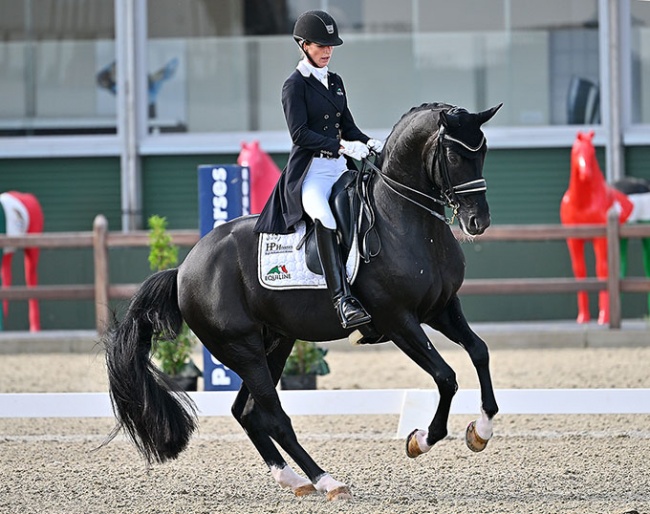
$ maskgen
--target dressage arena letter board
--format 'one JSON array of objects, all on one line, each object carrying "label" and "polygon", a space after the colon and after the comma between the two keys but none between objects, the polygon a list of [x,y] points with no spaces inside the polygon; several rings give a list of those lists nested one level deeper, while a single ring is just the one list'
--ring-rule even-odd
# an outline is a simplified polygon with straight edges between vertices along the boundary
[{"label": "dressage arena letter board", "polygon": [[[249,168],[236,165],[199,165],[198,170],[199,210],[199,225],[201,238],[217,226],[240,216],[250,214],[250,195]],[[221,391],[238,390],[242,382],[238,375],[215,359],[204,347],[203,352],[203,361],[204,389],[208,391]]]}]

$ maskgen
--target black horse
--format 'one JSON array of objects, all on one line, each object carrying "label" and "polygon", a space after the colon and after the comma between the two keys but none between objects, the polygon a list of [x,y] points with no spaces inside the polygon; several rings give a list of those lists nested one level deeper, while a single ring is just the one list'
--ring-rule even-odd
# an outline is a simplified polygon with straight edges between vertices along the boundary
[{"label": "black horse", "polygon": [[[322,491],[331,499],[350,497],[349,488],[322,470],[298,442],[290,420],[282,408],[276,387],[295,340],[330,341],[349,335],[340,325],[326,290],[270,290],[260,286],[256,269],[258,237],[253,231],[254,215],[221,225],[201,239],[178,268],[159,272],[147,278],[132,300],[123,320],[108,332],[105,340],[111,399],[118,422],[114,434],[123,428],[148,462],[174,459],[186,446],[197,422],[190,398],[174,390],[150,360],[152,338],[173,338],[184,320],[213,355],[242,378],[243,383],[231,410],[281,486],[291,488],[297,496]],[[407,455],[416,458],[446,436],[451,400],[458,388],[454,372],[432,345],[420,324],[427,324],[466,349],[477,371],[481,389],[481,417],[467,427],[466,441],[472,451],[482,451],[492,435],[492,419],[498,410],[489,372],[489,356],[486,344],[471,330],[463,314],[457,292],[464,279],[464,255],[450,228],[444,207],[449,207],[467,236],[479,235],[491,224],[482,171],[488,145],[480,126],[492,118],[501,105],[476,114],[447,104],[432,103],[410,109],[394,127],[367,185],[367,206],[374,222],[369,240],[374,241],[375,255],[361,265],[352,289],[372,315],[373,331],[394,343],[434,379],[441,397],[428,431],[415,429],[407,439]],[[292,471],[273,441],[297,463],[307,478]]]}]

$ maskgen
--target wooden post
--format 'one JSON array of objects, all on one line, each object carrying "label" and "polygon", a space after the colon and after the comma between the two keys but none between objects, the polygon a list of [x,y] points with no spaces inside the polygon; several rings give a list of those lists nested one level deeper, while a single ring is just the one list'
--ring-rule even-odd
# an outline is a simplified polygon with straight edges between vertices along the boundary
[{"label": "wooden post", "polygon": [[608,278],[607,282],[608,286],[610,316],[609,329],[621,329],[621,290],[620,267],[620,237],[619,214],[613,206],[608,212],[607,219],[607,236]]},{"label": "wooden post", "polygon": [[108,249],[107,241],[108,231],[108,223],[106,217],[100,214],[96,216],[93,225],[94,272],[95,299],[96,317],[96,329],[99,335],[103,335],[109,326],[109,282]]}]

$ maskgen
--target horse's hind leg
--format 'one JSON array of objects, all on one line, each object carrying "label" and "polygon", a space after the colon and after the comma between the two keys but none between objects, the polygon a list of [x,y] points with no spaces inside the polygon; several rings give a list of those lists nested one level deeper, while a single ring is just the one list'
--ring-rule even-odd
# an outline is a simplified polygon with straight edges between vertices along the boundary
[{"label": "horse's hind leg", "polygon": [[[269,467],[273,476],[281,486],[290,487],[298,495],[310,494],[311,490],[310,482],[317,491],[326,493],[328,500],[351,498],[349,488],[344,484],[335,480],[319,466],[315,462],[299,443],[289,418],[282,408],[276,388],[284,365],[294,341],[283,340],[276,349],[266,356],[262,344],[238,344],[233,352],[220,352],[215,355],[221,362],[239,374],[244,384],[239,393],[233,406],[233,413],[247,433]],[[309,482],[305,481],[290,469],[285,461],[275,447],[271,439],[275,440],[289,455],[307,475]]]},{"label": "horse's hind leg", "polygon": [[[602,280],[607,280],[608,272],[607,238],[596,238],[593,242],[594,251],[596,263],[596,276]],[[598,322],[600,325],[609,323],[610,318],[609,299],[609,294],[607,290],[598,292],[599,304],[599,313]],[[617,274],[621,271],[617,270]]]},{"label": "horse's hind leg", "polygon": [[[38,285],[38,270],[39,248],[25,248],[24,251],[25,273],[26,285],[33,287]],[[29,312],[29,326],[31,332],[37,332],[41,330],[40,321],[40,313],[39,304],[37,299],[32,298],[28,300]]]},{"label": "horse's hind leg", "polygon": [[[280,486],[290,488],[296,496],[303,496],[317,492],[311,481],[295,473],[283,458],[265,429],[262,422],[259,418],[260,414],[260,409],[256,407],[255,403],[246,385],[243,383],[232,407],[232,414],[242,427],[268,466],[274,478]],[[285,363],[293,345],[293,340],[283,340],[278,347],[270,353],[267,360],[274,383],[277,385]]]},{"label": "horse's hind leg", "polygon": [[[7,288],[11,286],[12,282],[12,262],[14,253],[12,249],[12,251],[5,251],[2,257],[1,272],[1,279],[2,286]],[[3,311],[4,317],[7,317],[9,304],[8,300],[3,300]]]},{"label": "horse's hind leg", "polygon": [[464,316],[458,297],[454,297],[449,303],[446,310],[430,325],[452,341],[463,347],[468,353],[477,372],[481,391],[481,417],[477,420],[470,423],[466,432],[466,443],[471,450],[476,452],[481,451],[485,448],[493,433],[493,418],[498,411],[489,368],[489,353],[486,343],[471,330]]}]

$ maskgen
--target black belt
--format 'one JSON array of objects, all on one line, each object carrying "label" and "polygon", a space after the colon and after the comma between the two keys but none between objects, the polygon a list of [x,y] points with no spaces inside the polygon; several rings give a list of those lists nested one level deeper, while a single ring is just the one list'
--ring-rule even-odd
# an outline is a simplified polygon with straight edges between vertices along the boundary
[{"label": "black belt", "polygon": [[335,156],[328,152],[322,152],[322,151],[317,153],[313,156],[316,158],[333,159],[338,159],[339,157],[339,155],[335,155]]}]

